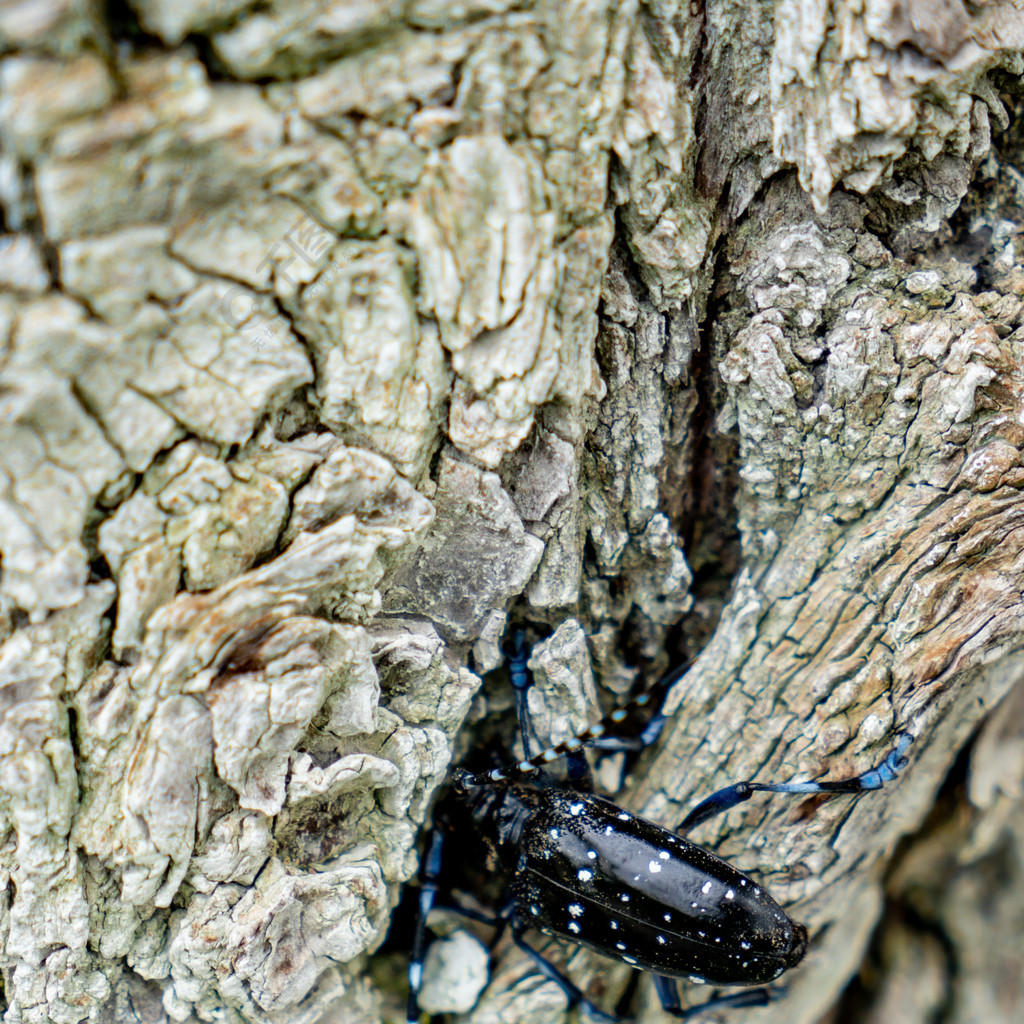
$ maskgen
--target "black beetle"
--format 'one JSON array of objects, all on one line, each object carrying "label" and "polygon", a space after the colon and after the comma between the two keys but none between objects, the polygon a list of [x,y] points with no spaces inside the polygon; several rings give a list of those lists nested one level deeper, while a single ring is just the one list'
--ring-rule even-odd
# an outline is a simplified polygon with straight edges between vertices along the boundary
[{"label": "black beetle", "polygon": [[[766,985],[800,962],[807,948],[806,927],[791,920],[762,886],[680,834],[744,801],[755,792],[814,794],[858,793],[879,788],[906,765],[910,736],[903,732],[881,765],[855,777],[831,782],[765,783],[741,782],[715,792],[690,812],[674,833],[589,792],[589,770],[581,750],[584,745],[630,750],[660,734],[662,720],[637,740],[607,739],[608,729],[626,716],[620,710],[564,743],[511,766],[479,774],[454,769],[451,791],[467,810],[487,850],[491,869],[502,865],[511,876],[511,897],[494,923],[511,927],[513,938],[545,974],[563,989],[572,1005],[580,1005],[602,1020],[621,1020],[599,1009],[560,971],[525,941],[531,927],[652,973],[665,1010],[680,1020],[713,1007],[764,1005],[781,993]],[[421,872],[421,908],[410,970],[409,1022],[417,1021],[426,917],[437,895],[442,840],[436,831]],[[755,987],[683,1009],[674,980],[678,977],[699,984]],[[542,767],[562,755],[569,759],[573,786],[552,783]],[[523,645],[517,640],[511,674],[518,691],[528,686]]]}]

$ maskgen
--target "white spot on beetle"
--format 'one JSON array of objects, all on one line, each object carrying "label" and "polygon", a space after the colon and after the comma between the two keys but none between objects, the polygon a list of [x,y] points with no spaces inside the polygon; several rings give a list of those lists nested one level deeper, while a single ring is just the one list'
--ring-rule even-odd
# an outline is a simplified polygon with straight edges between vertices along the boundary
[{"label": "white spot on beetle", "polygon": [[659,854],[659,859],[664,860],[668,860],[670,856],[667,851],[661,851]]},{"label": "white spot on beetle", "polygon": [[552,839],[557,839],[560,837],[560,831],[556,828],[552,828],[549,833]]},{"label": "white spot on beetle", "polygon": [[725,898],[728,900],[733,900],[735,897],[735,892],[731,889],[726,890]]},{"label": "white spot on beetle", "polygon": [[620,901],[628,903],[630,900],[630,896],[626,893],[622,893],[620,896]]},{"label": "white spot on beetle", "polygon": [[592,850],[588,850],[587,857],[588,855],[588,859],[594,860],[597,856],[596,852]]},{"label": "white spot on beetle", "polygon": [[637,960],[627,955],[622,956],[623,961],[631,965],[637,965]]},{"label": "white spot on beetle", "polygon": [[535,905],[531,905],[530,910],[532,915],[539,915],[539,908]]},{"label": "white spot on beetle", "polygon": [[421,963],[411,963],[409,973],[410,986],[414,989],[418,988],[421,982],[423,967]]},{"label": "white spot on beetle", "polygon": [[570,805],[569,809],[571,816],[578,816],[583,811],[584,807],[584,803],[575,803]]},{"label": "white spot on beetle", "polygon": [[721,942],[721,938],[720,936],[716,936],[714,940],[716,943],[720,943]]},{"label": "white spot on beetle", "polygon": [[761,890],[755,886],[754,891],[754,895],[758,898],[761,894]]},{"label": "white spot on beetle", "polygon": [[664,936],[659,934],[656,938],[657,938],[658,943],[663,945],[666,944],[666,940]]},{"label": "white spot on beetle", "polygon": [[610,835],[614,833],[614,828],[609,825],[605,827],[604,832],[605,835]]},{"label": "white spot on beetle", "polygon": [[641,876],[639,875],[634,875],[633,879],[634,883],[640,881]]},{"label": "white spot on beetle", "polygon": [[593,873],[587,869],[579,869],[577,876],[579,880],[585,882],[589,881],[593,877]]},{"label": "white spot on beetle", "polygon": [[694,975],[689,976],[689,981],[695,984],[699,985],[703,985],[706,983],[704,978]]},{"label": "white spot on beetle", "polygon": [[650,873],[655,874],[660,872],[662,868],[661,864],[657,861],[651,860],[648,865]]},{"label": "white spot on beetle", "polygon": [[567,909],[571,916],[577,917],[583,914],[584,908],[579,904],[574,903],[574,904],[569,905]]},{"label": "white spot on beetle", "polygon": [[622,821],[627,822],[631,820],[631,815],[625,812],[622,812],[617,815],[618,820]]},{"label": "white spot on beetle", "polygon": [[706,938],[706,933],[702,931],[698,931],[698,936],[702,938]]},{"label": "white spot on beetle", "polygon": [[744,961],[741,965],[745,970],[749,965],[749,961]]},{"label": "white spot on beetle", "polygon": [[619,926],[617,920],[610,920],[610,928],[617,931]]},{"label": "white spot on beetle", "polygon": [[695,909],[698,907],[698,903],[696,902],[692,902],[690,907]]},{"label": "white spot on beetle", "polygon": [[743,941],[742,940],[740,944],[742,949],[747,950],[751,948],[750,942]]},{"label": "white spot on beetle", "polygon": [[580,926],[575,921],[571,921],[568,925],[568,930],[574,934],[580,934]]},{"label": "white spot on beetle", "polygon": [[702,893],[706,895],[711,892],[712,886],[712,882],[707,880],[702,887]]},{"label": "white spot on beetle", "polygon": [[527,760],[519,762],[518,768],[521,773],[528,773],[534,771],[536,766]]},{"label": "white spot on beetle", "polygon": [[616,944],[616,948],[621,951],[622,951],[626,950],[627,946],[623,943],[620,942]]},{"label": "white spot on beetle", "polygon": [[663,915],[663,919],[668,923],[670,923],[672,919],[672,917],[670,913],[666,913]]},{"label": "white spot on beetle", "polygon": [[740,883],[741,887],[745,887],[747,885],[747,881],[745,879],[741,879]]}]

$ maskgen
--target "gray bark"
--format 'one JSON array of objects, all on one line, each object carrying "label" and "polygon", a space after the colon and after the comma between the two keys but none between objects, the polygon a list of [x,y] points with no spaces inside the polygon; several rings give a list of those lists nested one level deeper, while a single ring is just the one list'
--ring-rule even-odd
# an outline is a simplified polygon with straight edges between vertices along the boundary
[{"label": "gray bark", "polygon": [[[0,948],[5,1022],[289,1023],[403,1020],[401,957],[375,953],[416,859],[417,836],[452,757],[508,695],[480,678],[500,666],[509,621],[552,631],[534,653],[537,738],[557,741],[688,652],[696,665],[671,695],[672,725],[617,800],[669,825],[700,795],[736,778],[843,777],[879,761],[899,728],[915,735],[909,770],[888,790],[853,801],[757,800],[703,826],[695,836],[762,880],[813,936],[787,1000],[750,1015],[762,1024],[1018,1021],[1024,1000],[1015,951],[1024,901],[1024,735],[1022,731],[1024,346],[1020,107],[1024,18],[1013,3],[694,5],[629,0],[329,2],[27,0],[0,8],[0,553]],[[502,945],[482,996],[458,1007],[465,1023],[564,1021],[565,996]],[[626,987],[629,969],[557,946],[550,953],[605,1007]],[[441,1010],[460,970],[487,962],[461,933],[423,1002]],[[643,984],[638,1021],[664,1020]]]}]

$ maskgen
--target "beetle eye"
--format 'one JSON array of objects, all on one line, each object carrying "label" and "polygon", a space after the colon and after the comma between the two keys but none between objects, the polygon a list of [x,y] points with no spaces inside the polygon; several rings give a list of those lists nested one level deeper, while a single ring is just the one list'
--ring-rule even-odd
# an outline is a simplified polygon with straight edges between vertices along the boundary
[{"label": "beetle eye", "polygon": [[460,796],[465,796],[471,789],[470,781],[472,777],[471,773],[463,769],[456,768],[451,771],[451,785],[456,794]]}]

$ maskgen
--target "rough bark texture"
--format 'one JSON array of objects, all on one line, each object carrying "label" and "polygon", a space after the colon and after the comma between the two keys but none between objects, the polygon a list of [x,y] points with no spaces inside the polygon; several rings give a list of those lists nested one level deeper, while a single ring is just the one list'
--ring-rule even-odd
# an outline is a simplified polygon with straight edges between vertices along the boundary
[{"label": "rough bark texture", "polygon": [[[551,636],[534,650],[536,734],[558,741],[636,683],[691,655],[697,663],[669,700],[675,719],[618,799],[670,825],[698,795],[739,777],[847,776],[880,759],[897,728],[913,732],[912,766],[890,790],[854,801],[758,800],[702,827],[697,837],[765,881],[813,937],[786,1001],[749,1015],[760,1024],[998,1024],[1024,1015],[1018,948],[1024,905],[1024,603],[1024,194],[1024,139],[1019,130],[1024,14],[1015,2],[674,3],[669,0],[405,0],[391,3],[272,0],[28,0],[0,5],[0,934],[4,1021],[295,1024],[403,1020],[400,957],[375,954],[416,858],[416,839],[464,725],[508,705],[499,677],[482,692],[510,620]],[[563,1021],[565,997],[502,945],[481,998],[458,1003],[487,961],[462,934],[435,955],[423,1003],[469,1023]],[[555,947],[593,998],[611,1007],[629,971]],[[664,1019],[645,983],[634,998],[642,1024]]]}]

